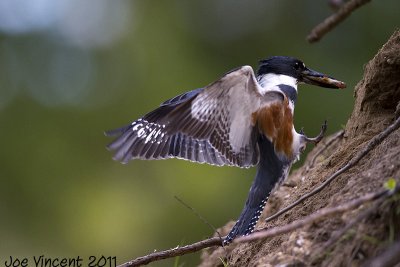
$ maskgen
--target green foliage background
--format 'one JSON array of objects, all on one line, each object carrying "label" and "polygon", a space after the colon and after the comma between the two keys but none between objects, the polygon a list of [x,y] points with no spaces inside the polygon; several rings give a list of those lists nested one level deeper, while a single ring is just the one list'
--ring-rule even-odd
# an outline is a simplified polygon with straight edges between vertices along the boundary
[{"label": "green foliage background", "polygon": [[[207,85],[231,69],[246,64],[256,67],[258,60],[273,55],[290,55],[300,58],[311,68],[331,75],[346,82],[349,88],[341,92],[302,85],[296,109],[295,124],[298,129],[304,125],[307,134],[315,135],[324,119],[328,119],[329,133],[335,132],[346,122],[353,105],[353,88],[361,78],[363,67],[398,26],[399,5],[396,0],[374,1],[359,10],[318,43],[311,45],[304,40],[310,29],[332,12],[325,1],[230,1],[224,0],[183,1],[138,0],[131,2],[132,20],[124,37],[107,46],[92,48],[75,47],[47,33],[42,32],[18,35],[3,33],[0,37],[0,92],[0,183],[0,261],[11,255],[29,257],[34,255],[61,256],[65,257],[97,255],[117,256],[119,263],[150,252],[192,242],[210,236],[213,231],[174,199],[174,195],[179,196],[217,227],[237,218],[244,204],[255,170],[245,170],[227,167],[221,168],[175,160],[159,161],[134,161],[127,165],[114,162],[105,147],[111,140],[103,135],[103,131],[124,125],[153,109],[161,102],[182,92]],[[198,254],[179,259],[188,267],[198,262]],[[29,93],[32,86],[47,97],[45,102],[39,101]],[[50,62],[56,57],[66,69],[54,70]],[[64,94],[68,101],[54,100],[51,89]],[[85,89],[82,93],[74,93],[74,83]],[[47,79],[54,79],[57,86],[45,86]],[[172,259],[153,266],[172,266]],[[77,69],[73,62],[84,59]],[[89,76],[85,74],[89,67]]]}]

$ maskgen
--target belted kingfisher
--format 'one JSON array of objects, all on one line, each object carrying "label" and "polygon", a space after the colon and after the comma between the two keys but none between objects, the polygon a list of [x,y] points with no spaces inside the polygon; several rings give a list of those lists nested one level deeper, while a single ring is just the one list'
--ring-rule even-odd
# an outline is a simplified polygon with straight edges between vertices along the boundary
[{"label": "belted kingfisher", "polygon": [[313,138],[307,137],[303,132],[297,133],[293,124],[294,108],[298,93],[297,84],[304,83],[330,88],[346,88],[345,83],[307,68],[303,62],[291,57],[275,56],[261,61],[256,76],[251,66],[242,66],[227,73],[218,80],[203,88],[199,88],[182,94],[165,101],[157,108],[127,126],[106,132],[106,136],[118,136],[107,148],[116,151],[114,159],[125,163],[133,159],[143,159],[148,160],[174,158],[220,166],[228,165],[246,168],[257,165],[257,172],[243,210],[235,225],[223,242],[223,246],[229,244],[235,237],[250,234],[254,229],[272,190],[286,178],[293,162],[296,161],[308,142],[319,143],[326,129],[326,123],[322,125],[320,134]]}]

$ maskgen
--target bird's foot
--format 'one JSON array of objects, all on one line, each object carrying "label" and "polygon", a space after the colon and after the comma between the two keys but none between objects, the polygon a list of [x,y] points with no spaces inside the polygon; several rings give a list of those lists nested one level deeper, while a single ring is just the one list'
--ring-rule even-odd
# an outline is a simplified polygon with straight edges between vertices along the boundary
[{"label": "bird's foot", "polygon": [[303,136],[303,140],[306,142],[312,142],[316,144],[321,141],[321,140],[324,136],[325,133],[327,129],[327,121],[325,120],[321,127],[321,130],[319,134],[315,137],[311,138],[306,136],[304,133],[303,129],[302,128],[300,132]]}]

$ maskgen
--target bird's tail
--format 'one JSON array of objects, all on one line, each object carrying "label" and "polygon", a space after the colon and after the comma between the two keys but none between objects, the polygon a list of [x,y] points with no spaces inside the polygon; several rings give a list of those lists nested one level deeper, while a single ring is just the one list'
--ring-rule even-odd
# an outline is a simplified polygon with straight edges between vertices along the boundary
[{"label": "bird's tail", "polygon": [[270,141],[264,137],[260,137],[259,143],[260,155],[260,161],[258,166],[257,173],[250,190],[247,200],[240,216],[234,227],[232,229],[223,242],[224,245],[228,245],[236,237],[250,234],[254,229],[265,206],[271,192],[277,184],[285,179],[290,167],[290,162],[285,162],[278,158],[274,152],[274,148]]},{"label": "bird's tail", "polygon": [[256,186],[254,182],[250,191],[249,196],[246,203],[244,208],[239,218],[234,226],[223,242],[225,246],[232,242],[232,240],[239,236],[247,235],[251,233],[254,229],[264,208],[270,192],[254,197],[252,195],[254,190]]}]

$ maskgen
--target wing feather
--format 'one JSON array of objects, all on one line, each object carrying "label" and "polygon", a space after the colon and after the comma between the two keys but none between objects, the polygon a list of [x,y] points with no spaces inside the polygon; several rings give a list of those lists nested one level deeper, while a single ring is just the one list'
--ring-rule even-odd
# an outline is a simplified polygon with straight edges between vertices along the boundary
[{"label": "wing feather", "polygon": [[194,90],[175,97],[162,103],[160,107],[135,121],[129,126],[105,133],[111,135],[121,134],[118,138],[107,147],[111,150],[116,150],[115,159],[125,163],[132,159],[154,159],[179,158],[197,162],[221,166],[228,165],[242,167],[249,167],[257,164],[259,157],[259,152],[256,139],[259,130],[254,127],[251,115],[261,107],[276,101],[282,101],[282,93],[272,91],[262,92],[255,78],[252,68],[248,66],[244,66],[228,73],[220,79],[206,87]]}]

